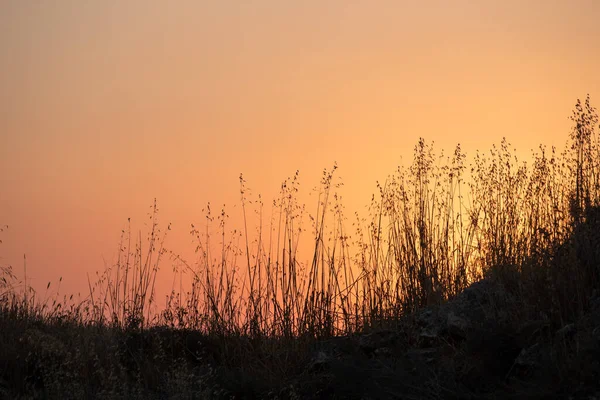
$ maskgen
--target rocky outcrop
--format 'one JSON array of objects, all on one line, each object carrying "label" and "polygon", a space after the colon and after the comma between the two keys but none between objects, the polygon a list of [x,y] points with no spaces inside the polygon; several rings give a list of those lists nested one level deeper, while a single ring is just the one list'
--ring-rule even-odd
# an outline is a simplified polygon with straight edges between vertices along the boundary
[{"label": "rocky outcrop", "polygon": [[[555,395],[553,389],[566,376],[560,376],[567,370],[580,367],[560,363],[580,363],[591,370],[590,379],[600,378],[600,302],[579,322],[553,326],[547,318],[521,321],[518,317],[523,305],[499,283],[489,279],[475,283],[454,299],[440,306],[429,307],[399,321],[397,329],[382,329],[356,336],[337,338],[321,343],[305,371],[313,376],[327,376],[330,381],[341,379],[338,374],[352,366],[353,371],[368,371],[372,381],[359,374],[354,379],[366,386],[379,384],[379,377],[373,375],[372,371],[392,371],[399,376],[409,376],[412,383],[422,377],[435,376],[441,388],[472,392],[504,390],[511,385],[518,385],[522,390],[526,387],[531,398]],[[423,387],[418,390],[407,383],[396,388],[403,393],[425,397],[433,395]],[[584,350],[587,356],[576,355]]]}]

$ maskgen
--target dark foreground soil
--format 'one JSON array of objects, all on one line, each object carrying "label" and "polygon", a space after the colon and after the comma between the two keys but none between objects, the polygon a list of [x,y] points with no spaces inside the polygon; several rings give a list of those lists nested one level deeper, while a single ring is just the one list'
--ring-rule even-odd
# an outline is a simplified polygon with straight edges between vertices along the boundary
[{"label": "dark foreground soil", "polygon": [[156,327],[145,331],[77,325],[59,321],[45,323],[3,314],[0,324],[0,398],[181,399],[475,399],[600,399],[600,296],[591,297],[589,310],[574,322],[555,324],[544,316],[522,318],[523,303],[502,285],[491,280],[484,280],[474,284],[452,301],[394,321],[382,321],[379,327],[357,335],[325,339],[305,338],[262,338],[205,336],[197,332]]}]

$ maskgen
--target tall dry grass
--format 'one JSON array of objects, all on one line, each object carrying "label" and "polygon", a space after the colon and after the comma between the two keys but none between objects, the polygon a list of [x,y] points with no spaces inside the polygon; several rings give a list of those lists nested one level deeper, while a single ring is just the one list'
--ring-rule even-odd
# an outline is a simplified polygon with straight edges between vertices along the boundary
[{"label": "tall dry grass", "polygon": [[[586,299],[598,283],[598,267],[595,256],[595,229],[585,228],[600,200],[600,147],[598,139],[598,117],[588,98],[583,102],[578,100],[572,115],[573,129],[563,152],[541,146],[528,163],[519,160],[506,138],[486,153],[477,153],[469,165],[459,144],[449,157],[421,138],[415,146],[413,161],[408,167],[401,167],[376,187],[367,217],[354,216],[355,223],[349,224],[338,189],[337,166],[323,172],[315,212],[298,202],[299,172],[282,183],[279,198],[269,205],[250,198],[245,179],[240,175],[240,199],[245,223],[241,230],[230,231],[225,209],[215,215],[208,204],[202,228],[193,225],[190,232],[196,243],[196,260],[185,260],[167,251],[163,245],[170,226],[161,230],[156,202],[150,208],[151,227],[146,237],[132,232],[130,225],[122,232],[117,262],[90,281],[88,298],[69,306],[70,313],[86,324],[108,325],[125,329],[143,329],[156,324],[220,335],[247,335],[251,337],[326,337],[363,331],[395,321],[402,315],[451,298],[482,277],[502,278],[507,287],[527,299],[530,312],[545,312],[558,321],[571,319],[586,308]],[[176,267],[173,290],[163,308],[154,296],[158,270],[168,258]],[[17,303],[16,291],[6,283],[13,277],[10,270],[3,270],[2,307]],[[311,248],[311,261],[301,261],[300,248]],[[247,227],[250,214],[259,221],[254,233]],[[25,296],[18,301],[31,301]]]}]

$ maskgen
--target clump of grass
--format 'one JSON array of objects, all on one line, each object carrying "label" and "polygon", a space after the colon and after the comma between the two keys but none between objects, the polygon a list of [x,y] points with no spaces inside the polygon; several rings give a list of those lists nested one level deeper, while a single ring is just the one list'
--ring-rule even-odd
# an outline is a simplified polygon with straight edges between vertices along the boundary
[{"label": "clump of grass", "polygon": [[470,245],[473,237],[472,226],[465,221],[466,208],[463,202],[464,180],[464,155],[458,145],[451,158],[445,158],[443,154],[436,155],[433,146],[420,139],[414,150],[414,161],[408,170],[401,168],[382,185],[378,184],[379,198],[373,197],[371,208],[371,220],[368,226],[368,242],[359,228],[359,252],[357,262],[363,272],[364,280],[363,298],[359,300],[362,304],[363,313],[374,321],[409,313],[427,305],[436,304],[455,295],[465,288],[472,273],[469,262],[471,255]]},{"label": "clump of grass", "polygon": [[171,228],[169,224],[166,232],[162,232],[158,222],[158,208],[156,198],[148,215],[151,225],[144,244],[141,232],[133,240],[136,247],[132,248],[132,236],[130,219],[126,230],[122,230],[117,260],[115,266],[108,266],[102,274],[98,274],[93,286],[88,275],[89,293],[86,310],[89,314],[88,322],[102,325],[106,323],[114,327],[125,329],[142,329],[157,320],[156,311],[153,307],[156,303],[155,294],[156,279],[162,257],[166,252],[164,245],[167,233]]}]

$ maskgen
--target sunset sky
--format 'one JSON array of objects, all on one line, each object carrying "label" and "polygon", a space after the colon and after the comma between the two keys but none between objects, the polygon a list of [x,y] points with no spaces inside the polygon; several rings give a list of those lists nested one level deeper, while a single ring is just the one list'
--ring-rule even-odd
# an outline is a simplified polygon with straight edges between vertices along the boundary
[{"label": "sunset sky", "polygon": [[24,253],[27,257],[27,277],[38,291],[63,276],[61,293],[87,292],[87,275],[114,262],[121,230],[130,216],[136,229],[143,229],[149,207],[157,197],[161,222],[174,224],[168,247],[187,255],[191,250],[190,223],[202,224],[202,209],[210,201],[215,211],[226,203],[232,226],[240,223],[238,174],[243,173],[254,196],[260,193],[269,201],[277,192],[282,180],[300,170],[302,196],[311,211],[317,202],[307,194],[318,184],[322,170],[338,163],[347,213],[365,210],[377,180],[383,180],[403,161],[409,163],[414,145],[421,136],[448,152],[459,142],[468,155],[487,150],[505,135],[524,157],[540,143],[563,146],[571,125],[568,118],[576,100],[590,94],[593,106],[600,107],[600,2],[596,0],[565,0],[293,1],[158,1],[142,0],[114,1],[72,0],[54,1],[3,0],[0,4],[0,225],[10,225],[0,238],[0,263],[13,266],[22,277]]}]

